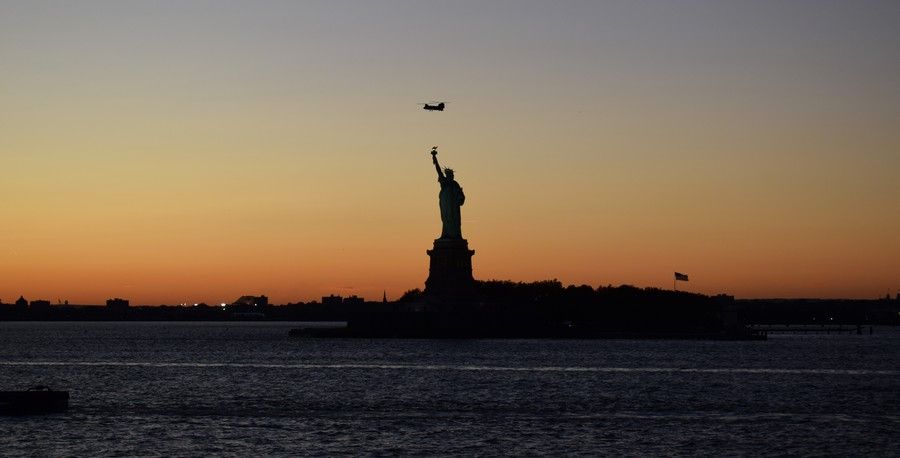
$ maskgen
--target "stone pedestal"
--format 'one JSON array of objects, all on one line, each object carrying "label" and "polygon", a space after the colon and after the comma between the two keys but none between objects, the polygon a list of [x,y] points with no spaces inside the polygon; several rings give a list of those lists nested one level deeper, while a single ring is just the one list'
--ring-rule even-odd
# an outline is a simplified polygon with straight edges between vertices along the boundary
[{"label": "stone pedestal", "polygon": [[429,276],[425,283],[425,293],[430,296],[449,297],[461,297],[468,296],[474,293],[474,281],[472,273],[472,264],[471,259],[474,254],[474,250],[469,250],[467,240],[461,239],[436,239],[432,250],[426,251],[430,258]]}]

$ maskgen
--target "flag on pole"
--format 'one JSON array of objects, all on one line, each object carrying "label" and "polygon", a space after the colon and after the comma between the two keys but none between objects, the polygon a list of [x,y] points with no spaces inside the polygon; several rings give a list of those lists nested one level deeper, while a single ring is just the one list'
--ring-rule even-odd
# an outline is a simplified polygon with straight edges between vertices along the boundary
[{"label": "flag on pole", "polygon": [[689,281],[689,278],[687,274],[683,274],[675,271],[674,276],[676,281]]}]

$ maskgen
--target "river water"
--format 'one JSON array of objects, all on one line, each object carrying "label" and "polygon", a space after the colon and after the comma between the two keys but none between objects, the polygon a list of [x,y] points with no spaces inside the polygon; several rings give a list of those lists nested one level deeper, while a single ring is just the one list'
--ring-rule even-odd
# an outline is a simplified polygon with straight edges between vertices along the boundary
[{"label": "river water", "polygon": [[0,322],[0,390],[24,389],[37,383],[71,391],[70,409],[62,414],[0,418],[0,456],[127,456],[380,455],[723,455],[736,454],[900,456],[900,329],[876,328],[874,335],[776,335],[763,342],[596,340],[457,340],[299,339],[287,337],[292,323],[164,323]]}]

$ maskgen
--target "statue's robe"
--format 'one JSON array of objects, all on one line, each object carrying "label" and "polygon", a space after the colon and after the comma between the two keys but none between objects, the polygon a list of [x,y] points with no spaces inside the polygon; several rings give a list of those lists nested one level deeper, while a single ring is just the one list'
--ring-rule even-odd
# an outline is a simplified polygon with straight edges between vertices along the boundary
[{"label": "statue's robe", "polygon": [[441,239],[461,239],[461,216],[460,207],[464,204],[465,198],[463,191],[459,184],[454,180],[446,176],[438,178],[441,188],[439,195],[439,201],[442,224]]}]

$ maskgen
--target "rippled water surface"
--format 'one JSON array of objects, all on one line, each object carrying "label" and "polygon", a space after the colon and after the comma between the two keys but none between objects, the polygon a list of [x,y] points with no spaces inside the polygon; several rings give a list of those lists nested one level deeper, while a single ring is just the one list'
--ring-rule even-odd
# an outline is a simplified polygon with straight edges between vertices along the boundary
[{"label": "rippled water surface", "polygon": [[765,342],[587,340],[464,340],[292,339],[287,336],[291,323],[0,323],[0,390],[23,389],[39,383],[71,391],[70,409],[64,414],[0,418],[0,455],[107,455],[130,456],[401,454],[708,455],[764,453],[769,454],[898,456],[900,429],[900,331],[883,327],[870,336],[772,336]]}]

